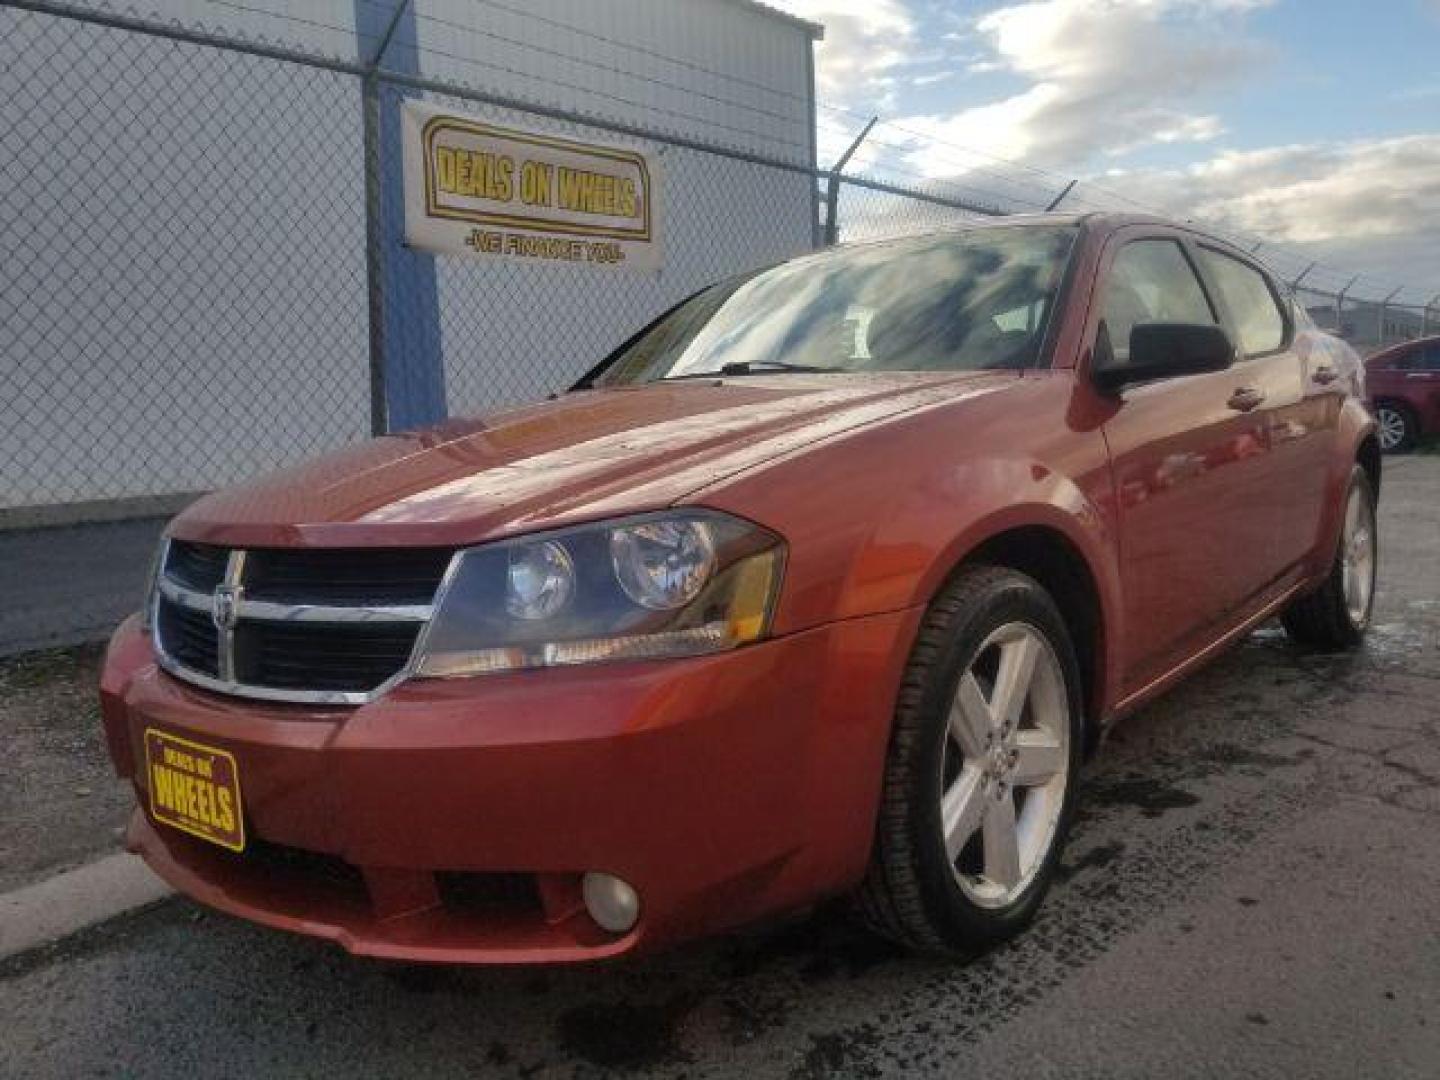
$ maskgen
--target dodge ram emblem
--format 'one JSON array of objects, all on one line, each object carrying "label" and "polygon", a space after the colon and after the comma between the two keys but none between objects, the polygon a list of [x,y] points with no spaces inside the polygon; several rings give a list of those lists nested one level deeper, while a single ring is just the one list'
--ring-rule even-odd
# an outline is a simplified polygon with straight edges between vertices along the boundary
[{"label": "dodge ram emblem", "polygon": [[223,583],[216,588],[213,599],[212,618],[215,625],[221,632],[228,632],[234,629],[238,615],[238,603],[242,587]]}]

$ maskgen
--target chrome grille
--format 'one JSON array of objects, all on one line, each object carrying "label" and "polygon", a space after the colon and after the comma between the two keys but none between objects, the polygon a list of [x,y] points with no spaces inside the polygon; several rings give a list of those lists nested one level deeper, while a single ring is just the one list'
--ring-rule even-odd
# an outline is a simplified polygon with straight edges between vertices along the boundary
[{"label": "chrome grille", "polygon": [[454,553],[447,549],[231,549],[176,540],[168,542],[157,583],[153,624],[159,663],[174,675],[212,690],[268,700],[355,704],[371,700],[407,672],[421,632],[430,617],[433,599]]},{"label": "chrome grille", "polygon": [[164,641],[167,653],[176,662],[203,675],[219,678],[218,663],[219,641],[218,630],[210,614],[170,603],[162,603],[159,608],[156,629],[157,635]]},{"label": "chrome grille", "polygon": [[189,588],[204,592],[212,592],[223,581],[229,557],[228,549],[211,545],[175,542],[170,545],[167,562],[167,572],[177,582]]}]

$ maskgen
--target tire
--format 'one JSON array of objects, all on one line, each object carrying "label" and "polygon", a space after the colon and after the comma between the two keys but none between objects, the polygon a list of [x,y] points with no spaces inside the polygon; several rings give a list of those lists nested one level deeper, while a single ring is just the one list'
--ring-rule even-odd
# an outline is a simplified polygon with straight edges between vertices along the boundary
[{"label": "tire", "polygon": [[[1379,550],[1375,514],[1375,498],[1373,488],[1365,471],[1357,465],[1353,468],[1342,513],[1341,532],[1333,564],[1323,584],[1313,592],[1294,601],[1281,616],[1282,623],[1292,639],[1305,646],[1332,651],[1353,649],[1359,646],[1371,621]],[[1367,529],[1368,539],[1357,548],[1352,529],[1352,512],[1357,515],[1353,525]]]},{"label": "tire", "polygon": [[[866,877],[852,899],[856,914],[870,929],[912,950],[939,955],[972,956],[1018,933],[1032,920],[1051,882],[1072,816],[1083,732],[1081,683],[1073,645],[1057,606],[1036,580],[1006,568],[975,565],[956,576],[932,603],[923,621],[902,682],[886,762],[873,851]],[[1024,694],[1004,694],[1000,686],[1021,685],[1015,675],[1033,654],[1033,669]],[[1014,820],[1020,823],[1012,861],[1001,838]],[[946,840],[946,820],[954,822],[952,846],[968,836],[953,857]],[[996,730],[994,714],[1003,710],[1015,719]]]},{"label": "tire", "polygon": [[1419,436],[1419,425],[1413,410],[1402,404],[1383,400],[1376,405],[1377,433],[1382,453],[1407,453],[1415,447]]}]

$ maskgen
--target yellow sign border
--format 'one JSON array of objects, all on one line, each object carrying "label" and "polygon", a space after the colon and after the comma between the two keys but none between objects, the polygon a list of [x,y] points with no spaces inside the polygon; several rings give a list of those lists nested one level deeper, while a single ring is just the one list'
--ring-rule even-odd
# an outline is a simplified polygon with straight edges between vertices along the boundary
[{"label": "yellow sign border", "polygon": [[[229,751],[199,743],[157,728],[146,726],[143,735],[145,755],[147,791],[151,815],[156,821],[221,847],[238,853],[243,851],[247,839],[243,811],[244,800],[237,760]],[[148,738],[152,733],[164,740],[170,740],[199,751],[224,758],[229,761],[237,797],[236,816],[239,828],[239,844],[227,843],[186,824],[161,816],[156,809],[154,790],[155,786],[150,757]]]},{"label": "yellow sign border", "polygon": [[[575,234],[621,240],[649,242],[652,238],[651,203],[651,178],[643,156],[637,153],[557,138],[531,134],[439,114],[425,122],[421,132],[426,216],[476,224],[506,226],[560,234]],[[638,229],[624,229],[608,226],[558,222],[546,219],[476,210],[466,210],[440,206],[435,189],[434,138],[441,130],[452,130],[607,158],[637,166],[644,186],[644,225]]]}]

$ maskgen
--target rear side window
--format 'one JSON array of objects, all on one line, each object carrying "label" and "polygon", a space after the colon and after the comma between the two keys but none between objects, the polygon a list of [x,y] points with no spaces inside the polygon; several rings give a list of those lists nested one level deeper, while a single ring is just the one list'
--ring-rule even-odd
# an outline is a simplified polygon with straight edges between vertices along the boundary
[{"label": "rear side window", "polygon": [[1263,275],[1253,268],[1223,253],[1203,247],[1201,257],[1235,323],[1239,350],[1246,355],[1254,355],[1278,350],[1284,344],[1285,322],[1272,291]]},{"label": "rear side window", "polygon": [[1122,248],[1114,260],[1105,291],[1102,330],[1108,337],[1112,359],[1106,366],[1122,366],[1128,362],[1131,332],[1136,325],[1146,323],[1168,323],[1213,324],[1217,321],[1196,275],[1179,244],[1172,240],[1136,240]]},{"label": "rear side window", "polygon": [[1440,345],[1430,345],[1423,348],[1417,348],[1394,361],[1391,366],[1397,370],[1414,371],[1440,371]]}]

